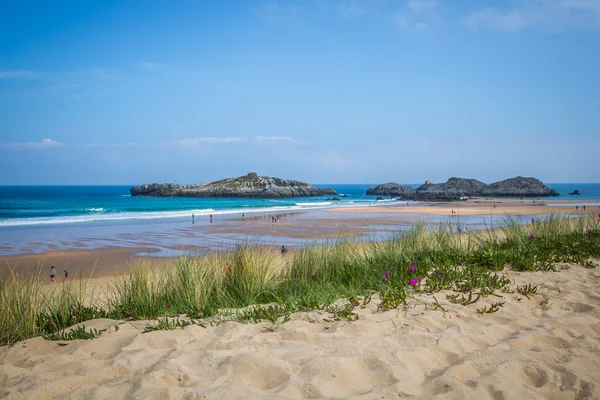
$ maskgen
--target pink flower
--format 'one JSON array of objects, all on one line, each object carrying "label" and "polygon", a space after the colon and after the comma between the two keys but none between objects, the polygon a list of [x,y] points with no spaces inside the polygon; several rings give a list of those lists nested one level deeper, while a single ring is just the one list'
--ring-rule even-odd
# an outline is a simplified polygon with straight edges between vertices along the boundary
[{"label": "pink flower", "polygon": [[171,305],[169,302],[167,305],[167,310],[170,310],[171,306]]},{"label": "pink flower", "polygon": [[413,286],[417,285],[419,282],[420,281],[416,279],[412,279],[410,282],[410,285]]},{"label": "pink flower", "polygon": [[387,280],[391,275],[389,271],[385,273],[382,276],[383,280]]},{"label": "pink flower", "polygon": [[587,231],[588,233],[592,233],[592,229],[588,228]]},{"label": "pink flower", "polygon": [[588,238],[590,237],[586,236],[584,238],[586,241],[590,239]]},{"label": "pink flower", "polygon": [[535,234],[532,233],[530,236],[530,239],[533,239],[531,240],[535,239]]},{"label": "pink flower", "polygon": [[413,264],[412,263],[409,267],[409,270],[413,271],[415,269],[415,265]]}]

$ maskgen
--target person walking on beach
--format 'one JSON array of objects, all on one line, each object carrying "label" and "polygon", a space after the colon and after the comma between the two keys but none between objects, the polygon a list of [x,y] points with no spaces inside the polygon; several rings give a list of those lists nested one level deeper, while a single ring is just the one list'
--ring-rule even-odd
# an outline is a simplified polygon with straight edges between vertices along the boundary
[{"label": "person walking on beach", "polygon": [[286,255],[288,251],[283,244],[281,247],[281,252],[282,258],[285,258],[285,254]]},{"label": "person walking on beach", "polygon": [[55,275],[56,273],[55,268],[52,264],[50,271],[50,277],[51,281],[55,283]]},{"label": "person walking on beach", "polygon": [[69,276],[68,273],[67,269],[64,269],[64,279],[67,280]]}]

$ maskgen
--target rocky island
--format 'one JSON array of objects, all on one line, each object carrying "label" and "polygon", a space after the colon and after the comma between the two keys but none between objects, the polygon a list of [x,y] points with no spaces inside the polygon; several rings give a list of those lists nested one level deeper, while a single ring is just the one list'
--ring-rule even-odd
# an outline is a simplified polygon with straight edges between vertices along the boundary
[{"label": "rocky island", "polygon": [[535,178],[516,176],[518,177],[508,179],[490,184],[482,191],[481,195],[485,196],[506,197],[539,197],[556,196],[560,195],[553,189],[550,189],[539,180]]},{"label": "rocky island", "polygon": [[391,196],[396,197],[409,196],[413,196],[415,191],[414,187],[406,186],[402,186],[396,183],[390,182],[383,184],[379,185],[373,188],[369,188],[366,193],[366,195]]},{"label": "rocky island", "polygon": [[207,198],[273,198],[296,197],[307,197],[329,195],[338,195],[335,190],[328,188],[317,188],[307,183],[277,178],[259,176],[253,172],[237,178],[229,178],[218,181],[199,184],[185,185],[170,183],[156,183],[133,187],[129,190],[132,196],[162,197],[184,197]]},{"label": "rocky island", "polygon": [[560,195],[553,189],[550,189],[539,180],[535,178],[516,176],[518,177],[508,179],[488,185],[475,179],[469,179],[452,177],[445,183],[434,184],[429,181],[415,189],[408,186],[401,186],[392,182],[376,186],[367,190],[366,195],[375,195],[396,196],[404,200],[433,201],[455,201],[465,197],[481,196],[496,197],[537,197],[556,196]]}]

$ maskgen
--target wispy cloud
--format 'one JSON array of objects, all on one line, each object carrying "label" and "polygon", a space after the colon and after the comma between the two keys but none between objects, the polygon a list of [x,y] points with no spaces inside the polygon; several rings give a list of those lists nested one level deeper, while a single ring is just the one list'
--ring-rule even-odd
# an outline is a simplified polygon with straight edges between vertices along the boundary
[{"label": "wispy cloud", "polygon": [[[173,146],[185,148],[197,147],[203,145],[224,145],[252,141],[262,143],[274,142],[298,144],[307,144],[288,136],[258,136],[251,139],[240,137],[216,137],[204,136],[194,138],[153,142],[138,142],[116,143],[104,143],[92,142],[76,145],[77,147],[90,148],[97,148],[110,147],[114,148],[127,147],[132,147]],[[62,143],[52,141],[49,139],[45,139],[37,145],[50,147],[52,143],[63,145]],[[20,144],[12,144],[13,147],[18,146],[24,147],[25,145],[29,145],[34,148],[34,143]]]},{"label": "wispy cloud", "polygon": [[41,149],[61,147],[67,146],[65,144],[51,139],[46,138],[38,142],[30,142],[10,143],[0,144],[0,147],[12,148],[17,149]]},{"label": "wispy cloud", "polygon": [[29,78],[37,76],[37,73],[34,72],[29,70],[13,70],[11,71],[0,71],[0,79],[22,78]]},{"label": "wispy cloud", "polygon": [[258,142],[281,142],[298,144],[301,143],[297,140],[288,136],[258,136],[253,139],[257,141]]},{"label": "wispy cloud", "polygon": [[595,30],[600,29],[600,0],[517,0],[514,7],[507,9],[502,9],[490,7],[470,12],[462,21],[462,25],[473,30],[491,30],[515,33],[530,28],[538,27],[550,31],[561,31],[567,29],[578,29]]}]

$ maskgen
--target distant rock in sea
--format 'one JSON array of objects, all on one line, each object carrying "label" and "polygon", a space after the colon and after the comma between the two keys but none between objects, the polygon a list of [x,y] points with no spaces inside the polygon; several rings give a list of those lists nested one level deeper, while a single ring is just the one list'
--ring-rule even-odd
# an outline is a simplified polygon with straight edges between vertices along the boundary
[{"label": "distant rock in sea", "polygon": [[366,191],[366,195],[392,196],[403,198],[406,196],[414,196],[415,189],[409,186],[402,186],[396,183],[390,182],[389,183],[381,184],[376,187],[370,188]]},{"label": "distant rock in sea", "polygon": [[[397,196],[404,200],[433,201],[455,201],[463,199],[466,197],[485,196],[494,197],[536,197],[557,196],[559,195],[556,191],[545,186],[542,182],[535,178],[521,177],[519,176],[489,185],[475,179],[471,179],[452,177],[445,183],[434,184],[429,181],[415,189],[408,186],[402,186],[392,182],[376,186],[367,190],[366,195],[374,195]],[[580,194],[577,190],[571,194]]]},{"label": "distant rock in sea", "polygon": [[214,182],[189,185],[183,185],[172,183],[159,183],[147,184],[131,188],[130,192],[132,196],[163,197],[184,197],[207,198],[272,198],[321,196],[338,194],[335,190],[328,188],[316,188],[310,184],[293,180],[259,176],[255,173],[251,173],[237,178],[229,178]]},{"label": "distant rock in sea", "polygon": [[475,196],[480,195],[482,191],[487,185],[484,183],[475,179],[471,179],[452,177],[447,180],[447,182],[438,184],[432,184],[427,182],[416,189],[416,200],[427,201],[454,201],[466,196]]},{"label": "distant rock in sea", "polygon": [[539,180],[532,177],[526,177],[517,176],[517,177],[508,179],[488,185],[481,193],[484,196],[507,197],[539,197],[556,196],[560,195],[553,189],[550,189]]},{"label": "distant rock in sea", "polygon": [[580,194],[579,190],[576,189],[572,192],[568,194],[570,195],[580,195]]}]

